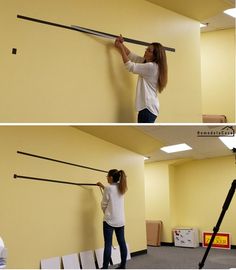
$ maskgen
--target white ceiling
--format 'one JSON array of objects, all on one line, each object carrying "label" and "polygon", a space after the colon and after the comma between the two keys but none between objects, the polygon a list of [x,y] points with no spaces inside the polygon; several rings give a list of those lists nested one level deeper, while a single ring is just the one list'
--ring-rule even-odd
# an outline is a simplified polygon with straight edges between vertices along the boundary
[{"label": "white ceiling", "polygon": [[136,127],[146,134],[160,141],[165,145],[172,145],[176,144],[185,143],[192,147],[193,149],[189,151],[181,152],[172,154],[168,154],[162,151],[158,148],[154,151],[147,153],[147,156],[150,157],[149,162],[169,160],[180,159],[203,159],[215,157],[226,156],[233,154],[219,139],[218,137],[201,137],[198,135],[202,136],[203,132],[217,132],[221,131],[225,127],[219,126],[218,127],[214,126],[158,126],[154,127]]},{"label": "white ceiling", "polygon": [[217,15],[206,19],[201,21],[203,22],[201,23],[207,24],[208,26],[204,28],[201,29],[201,32],[207,32],[211,31],[222,30],[226,29],[235,28],[235,19],[223,13],[221,13]]},{"label": "white ceiling", "polygon": [[200,29],[203,32],[212,31],[226,29],[231,28],[235,28],[235,19],[223,13],[224,10],[235,7],[235,0],[146,0],[152,3],[168,9],[185,16],[189,17],[202,23],[208,24],[208,27]]},{"label": "white ceiling", "polygon": [[[219,132],[223,129],[227,128],[227,126],[207,126],[203,125],[185,126],[173,126],[170,125],[166,126],[77,126],[76,128],[104,140],[142,155],[150,158],[147,162],[174,160],[182,161],[188,159],[205,159],[215,157],[227,156],[233,153],[220,141],[218,137],[199,137],[199,133],[208,132]],[[186,143],[193,148],[192,150],[173,154],[167,154],[159,149],[163,146],[177,144]]]}]

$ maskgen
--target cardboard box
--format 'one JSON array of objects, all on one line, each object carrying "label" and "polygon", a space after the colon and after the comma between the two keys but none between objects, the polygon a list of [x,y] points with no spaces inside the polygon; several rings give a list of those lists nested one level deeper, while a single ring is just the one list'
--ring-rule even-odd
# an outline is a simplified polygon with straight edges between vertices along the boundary
[{"label": "cardboard box", "polygon": [[147,241],[147,245],[152,246],[160,246],[161,244],[161,237],[162,225],[162,221],[155,221],[147,220],[146,223],[146,227]]},{"label": "cardboard box", "polygon": [[203,123],[227,123],[227,119],[225,115],[203,115]]}]

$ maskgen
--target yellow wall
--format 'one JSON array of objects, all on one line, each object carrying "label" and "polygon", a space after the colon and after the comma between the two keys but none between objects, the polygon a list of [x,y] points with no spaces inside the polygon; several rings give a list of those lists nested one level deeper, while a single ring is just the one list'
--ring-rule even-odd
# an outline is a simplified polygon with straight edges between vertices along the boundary
[{"label": "yellow wall", "polygon": [[[167,242],[172,242],[171,229],[177,226],[185,227],[187,226],[199,228],[200,232],[205,231],[212,231],[217,222],[221,212],[223,204],[225,200],[232,183],[235,178],[235,161],[232,155],[227,157],[215,158],[195,161],[191,161],[177,165],[171,165],[170,162],[147,164],[145,166],[146,207],[146,218],[153,219],[163,220],[164,230],[162,241]],[[234,221],[236,202],[234,197],[221,225],[220,231],[232,233],[232,244],[236,245],[236,231]]]},{"label": "yellow wall", "polygon": [[[223,204],[225,200],[232,183],[235,178],[235,163],[234,156],[227,156],[229,157],[216,158],[190,162],[177,167],[175,170],[175,190],[176,202],[177,221],[176,225],[196,226],[202,231],[212,231],[217,222],[221,212]],[[230,232],[232,235],[232,244],[236,245],[236,228],[233,220],[234,220],[236,204],[236,198],[234,197],[221,225],[220,231],[225,232]]]},{"label": "yellow wall", "polygon": [[161,241],[168,242],[172,242],[171,233],[170,234],[171,229],[170,202],[170,195],[169,172],[169,165],[166,163],[152,163],[145,165],[145,198],[146,216],[146,220],[161,220],[164,224],[163,228],[162,237]]},{"label": "yellow wall", "polygon": [[125,199],[126,215],[126,238],[132,252],[146,249],[146,237],[144,199],[144,170],[143,157],[71,127],[0,127],[0,144],[1,152],[0,173],[1,177],[0,186],[0,211],[1,215],[0,234],[4,241],[8,250],[8,268],[39,268],[40,259],[68,254],[103,247],[102,222],[103,215],[100,208],[101,194],[98,187],[80,187],[42,182],[36,182],[28,180],[17,180],[13,178],[13,174],[26,175],[45,178],[58,179],[75,182],[95,183],[99,180],[106,184],[106,174],[25,156],[17,154],[17,150],[24,151],[101,169],[120,168],[126,171],[128,178],[128,192]]},{"label": "yellow wall", "polygon": [[235,122],[235,29],[224,30],[204,33],[203,33],[201,38],[202,56],[202,98],[203,114],[221,114],[227,116],[228,122],[233,123]]},{"label": "yellow wall", "polygon": [[[114,34],[122,34],[128,37],[149,42],[158,41],[167,46],[176,48],[176,53],[168,53],[169,71],[169,85],[165,92],[160,96],[161,108],[160,122],[201,122],[200,36],[199,23],[188,18],[162,8],[144,0],[113,0],[33,0],[0,0],[1,7],[0,16],[0,31],[1,35],[0,52],[1,91],[0,112],[0,122],[136,122],[136,113],[134,107],[135,91],[137,76],[128,73],[124,68],[118,53],[114,48],[113,42],[108,40],[94,37],[85,34],[17,19],[15,15],[19,14],[68,25],[74,24]],[[137,53],[143,55],[145,47],[131,44],[129,48]],[[17,55],[10,54],[13,47],[18,49]]]}]

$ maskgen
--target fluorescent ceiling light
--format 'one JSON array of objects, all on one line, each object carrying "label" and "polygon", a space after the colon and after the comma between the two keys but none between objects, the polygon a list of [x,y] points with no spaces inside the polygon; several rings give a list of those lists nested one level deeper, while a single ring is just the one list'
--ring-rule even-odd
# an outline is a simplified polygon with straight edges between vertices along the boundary
[{"label": "fluorescent ceiling light", "polygon": [[149,160],[151,158],[149,157],[144,157],[144,161]]},{"label": "fluorescent ceiling light", "polygon": [[235,136],[233,137],[219,137],[220,140],[231,150],[233,150],[233,148],[236,148],[236,138]]},{"label": "fluorescent ceiling light", "polygon": [[180,144],[168,146],[161,148],[161,150],[167,153],[172,153],[185,151],[190,150],[192,150],[192,148],[188,145],[184,143],[185,144]]},{"label": "fluorescent ceiling light", "polygon": [[209,25],[200,23],[200,28],[203,28],[208,26]]},{"label": "fluorescent ceiling light", "polygon": [[236,18],[236,8],[230,8],[232,9],[225,10],[224,13],[235,18]]}]

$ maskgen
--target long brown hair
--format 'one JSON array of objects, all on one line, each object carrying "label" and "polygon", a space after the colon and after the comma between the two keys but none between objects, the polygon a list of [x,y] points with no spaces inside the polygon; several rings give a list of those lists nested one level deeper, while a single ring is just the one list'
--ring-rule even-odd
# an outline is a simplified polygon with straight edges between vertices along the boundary
[{"label": "long brown hair", "polygon": [[118,183],[118,188],[119,192],[123,195],[127,190],[127,184],[126,175],[124,171],[122,170],[113,169],[108,172],[108,177],[112,177],[114,183]]},{"label": "long brown hair", "polygon": [[160,93],[161,93],[167,85],[168,79],[168,67],[166,53],[165,48],[159,43],[153,43],[149,45],[152,45],[154,49],[153,51],[153,55],[154,57],[153,62],[157,63],[159,68],[158,87],[159,94]]}]

